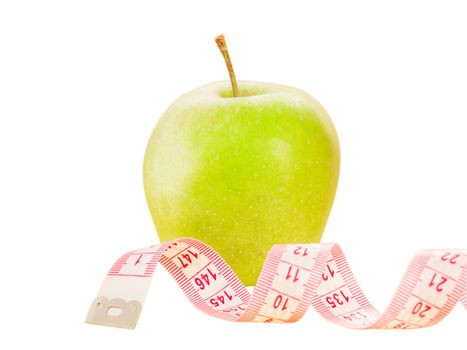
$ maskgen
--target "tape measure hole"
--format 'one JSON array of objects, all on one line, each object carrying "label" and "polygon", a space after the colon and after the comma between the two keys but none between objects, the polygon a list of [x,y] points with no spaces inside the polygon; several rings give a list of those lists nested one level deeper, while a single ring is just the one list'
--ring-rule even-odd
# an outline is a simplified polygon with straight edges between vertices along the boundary
[{"label": "tape measure hole", "polygon": [[107,315],[109,316],[116,317],[120,315],[122,311],[122,309],[118,307],[112,306],[107,309]]},{"label": "tape measure hole", "polygon": [[96,305],[97,308],[101,308],[102,307],[102,303],[100,302],[99,301]]}]

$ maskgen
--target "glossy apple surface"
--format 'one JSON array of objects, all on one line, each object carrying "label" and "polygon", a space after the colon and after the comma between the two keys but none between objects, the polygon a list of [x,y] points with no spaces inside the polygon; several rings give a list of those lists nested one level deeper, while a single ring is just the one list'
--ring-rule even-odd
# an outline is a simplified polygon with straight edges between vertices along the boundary
[{"label": "glossy apple surface", "polygon": [[192,237],[202,240],[214,248],[229,264],[245,285],[254,285],[268,251],[273,244],[319,242],[330,212],[338,183],[340,156],[337,134],[330,118],[321,105],[307,93],[291,87],[275,84],[245,81],[239,81],[240,97],[231,98],[230,82],[216,82],[198,88],[178,98],[165,112],[155,127],[147,146],[144,162],[144,184],[146,197],[160,240],[165,241],[180,237]]}]

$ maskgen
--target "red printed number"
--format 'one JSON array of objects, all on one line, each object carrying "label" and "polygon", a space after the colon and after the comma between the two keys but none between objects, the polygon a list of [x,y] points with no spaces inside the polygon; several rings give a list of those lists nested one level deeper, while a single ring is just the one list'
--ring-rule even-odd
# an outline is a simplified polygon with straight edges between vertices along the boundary
[{"label": "red printed number", "polygon": [[292,266],[290,266],[287,273],[286,278],[286,280],[290,279],[294,275],[293,279],[293,283],[297,282],[299,280],[298,276],[300,269],[298,268],[297,267],[294,274],[292,270]]},{"label": "red printed number", "polygon": [[437,292],[442,292],[443,290],[442,285],[447,282],[447,278],[441,276],[438,278],[442,281],[437,281],[437,273],[434,273],[434,274],[429,284],[429,287],[431,287],[435,286]]},{"label": "red printed number", "polygon": [[199,258],[197,253],[193,253],[192,251],[188,249],[187,252],[188,253],[181,254],[181,258],[179,255],[178,259],[181,264],[182,268],[186,268],[187,267],[193,262],[192,257],[195,259]]},{"label": "red printed number", "polygon": [[287,305],[289,298],[287,297],[283,297],[280,293],[276,298],[273,304],[273,307],[276,309],[281,308],[281,311],[284,311],[286,308],[287,310]]},{"label": "red printed number", "polygon": [[212,280],[216,280],[217,276],[215,273],[213,273],[208,267],[207,272],[206,274],[201,273],[200,278],[195,278],[195,282],[198,287],[202,290],[205,289],[206,286],[205,285],[209,286],[212,278]]},{"label": "red printed number", "polygon": [[232,300],[233,296],[227,293],[229,292],[225,291],[224,292],[216,296],[216,298],[212,298],[210,299],[210,303],[215,307],[225,304],[227,298],[230,302]]},{"label": "red printed number", "polygon": [[419,302],[413,307],[412,312],[413,315],[417,315],[422,318],[426,316],[426,312],[430,310],[431,308],[431,306],[427,305],[422,302]]},{"label": "red printed number", "polygon": [[449,263],[454,264],[458,263],[457,262],[457,258],[461,257],[460,256],[460,254],[446,253],[441,258],[442,261],[449,261]]},{"label": "red printed number", "polygon": [[341,290],[339,293],[335,293],[330,296],[326,297],[326,302],[332,307],[330,308],[335,308],[339,305],[343,305],[345,303],[349,302],[350,298]]},{"label": "red printed number", "polygon": [[303,247],[299,246],[294,250],[294,254],[296,255],[307,256],[308,254],[308,248],[305,248],[303,251]]},{"label": "red printed number", "polygon": [[335,271],[329,266],[331,265],[327,265],[327,269],[328,271],[327,273],[323,273],[322,275],[322,279],[325,281],[326,281],[330,278],[333,278],[335,273]]}]

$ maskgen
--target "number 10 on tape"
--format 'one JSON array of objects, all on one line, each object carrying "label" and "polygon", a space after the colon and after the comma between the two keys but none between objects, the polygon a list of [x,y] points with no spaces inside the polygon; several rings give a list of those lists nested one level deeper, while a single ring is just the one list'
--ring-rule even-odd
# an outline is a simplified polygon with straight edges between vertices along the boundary
[{"label": "number 10 on tape", "polygon": [[342,251],[336,243],[274,245],[268,254],[256,286],[250,294],[223,259],[211,248],[202,242],[189,238],[181,238],[176,240],[128,252],[119,258],[113,265],[104,280],[96,298],[91,305],[86,319],[87,323],[126,328],[135,328],[157,264],[163,265],[173,277],[190,301],[199,309],[208,314],[225,320],[244,322],[276,322],[281,323],[298,321],[311,305],[325,319],[342,326],[358,329],[412,329],[434,325],[446,316],[458,301],[467,308],[467,251],[458,249],[424,250],[418,252],[409,265],[387,309],[382,314],[374,308],[363,294],[353,275]]}]

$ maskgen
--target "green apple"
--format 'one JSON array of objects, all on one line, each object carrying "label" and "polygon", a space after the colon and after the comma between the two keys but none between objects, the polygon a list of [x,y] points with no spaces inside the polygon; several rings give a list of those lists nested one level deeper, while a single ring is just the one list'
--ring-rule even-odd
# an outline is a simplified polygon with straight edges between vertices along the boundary
[{"label": "green apple", "polygon": [[194,237],[210,245],[227,261],[245,285],[254,285],[268,251],[273,244],[319,242],[326,224],[335,195],[338,180],[340,155],[337,134],[330,118],[321,105],[307,93],[291,87],[267,83],[239,81],[239,97],[232,97],[229,82],[217,82],[200,87],[178,98],[165,112],[157,124],[147,146],[144,162],[144,184],[147,201],[160,239],[166,241],[181,237]]},{"label": "green apple", "polygon": [[340,155],[337,134],[330,118],[321,105],[312,97],[303,91],[283,85],[245,81],[237,83],[223,34],[218,35],[216,42],[225,59],[230,76],[231,90],[229,82],[218,82],[205,85],[182,96],[172,103],[158,122],[147,145],[144,162],[144,185],[148,205],[161,241],[172,240],[181,237],[194,237],[210,245],[225,259],[245,285],[254,285],[266,256],[273,244],[290,243],[320,242],[335,196],[339,173]]}]

